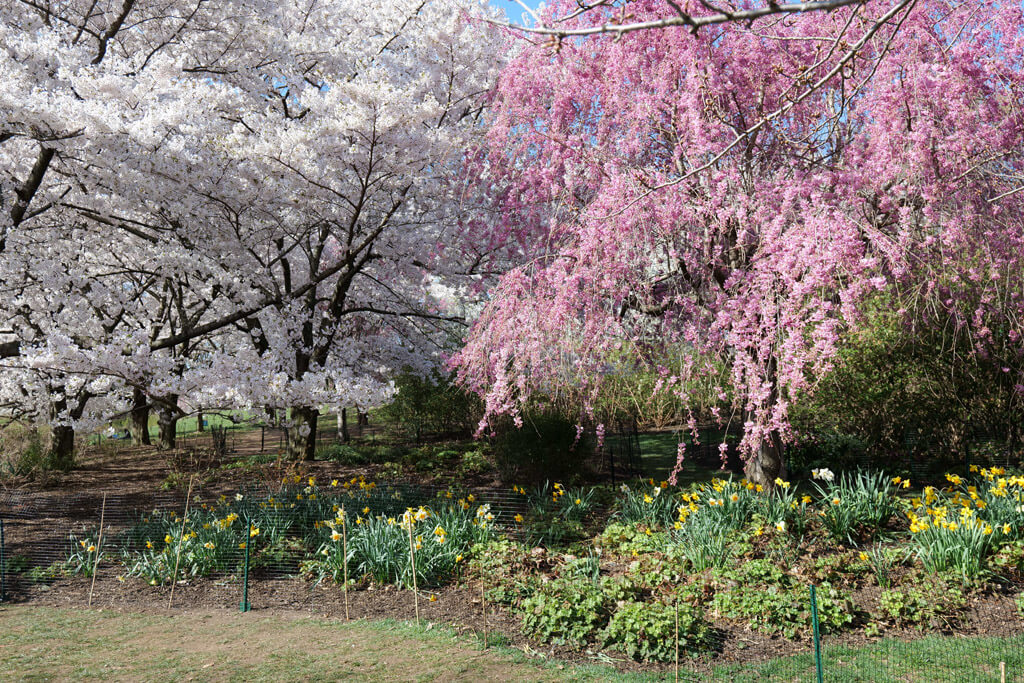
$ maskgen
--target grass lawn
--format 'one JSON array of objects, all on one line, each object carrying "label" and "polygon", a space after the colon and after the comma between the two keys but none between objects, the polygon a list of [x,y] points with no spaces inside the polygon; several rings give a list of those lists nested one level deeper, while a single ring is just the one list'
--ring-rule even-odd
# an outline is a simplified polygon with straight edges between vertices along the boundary
[{"label": "grass lawn", "polygon": [[[671,680],[674,676],[623,674],[601,665],[581,666],[532,658],[515,649],[498,645],[483,650],[479,637],[457,634],[449,628],[390,621],[345,622],[287,614],[258,615],[223,611],[165,614],[142,614],[100,610],[10,606],[0,607],[0,680],[36,681],[55,680],[136,680],[159,681],[198,680],[279,681],[302,680],[626,681]],[[1011,638],[928,637],[912,642],[885,640],[857,649],[829,646],[826,639],[823,655],[826,680],[867,682],[902,681],[999,681],[999,662],[1006,662],[1006,681],[1024,681],[1024,635]],[[717,666],[711,676],[684,676],[689,680],[758,681],[814,681],[813,651],[757,664]]]},{"label": "grass lawn", "polygon": [[478,638],[457,635],[448,628],[395,622],[344,622],[277,614],[266,616],[219,611],[152,615],[99,610],[11,606],[0,608],[0,680],[36,681],[57,680],[134,680],[159,681],[206,680],[252,681],[351,680],[481,681],[486,680],[528,681],[645,680],[603,667],[582,667],[527,658],[521,651],[499,646],[484,650]]},{"label": "grass lawn", "polygon": [[[679,439],[681,435],[688,446],[693,443],[692,435],[688,433],[660,432],[646,432],[638,435],[641,457],[641,464],[645,475],[659,481],[667,479],[675,465]],[[685,486],[695,483],[708,481],[715,476],[723,476],[715,468],[697,464],[684,458],[684,466],[678,477],[678,485]],[[700,433],[701,443],[718,446],[724,435],[724,430],[701,429]]]}]

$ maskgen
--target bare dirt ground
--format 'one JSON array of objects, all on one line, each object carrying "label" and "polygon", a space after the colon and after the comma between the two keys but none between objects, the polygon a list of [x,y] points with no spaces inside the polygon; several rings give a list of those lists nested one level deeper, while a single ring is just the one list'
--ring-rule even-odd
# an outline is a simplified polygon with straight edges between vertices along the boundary
[{"label": "bare dirt ground", "polygon": [[[174,451],[159,451],[153,446],[132,446],[128,441],[105,439],[98,445],[81,446],[75,468],[69,472],[52,472],[37,478],[0,480],[0,491],[83,493],[117,492],[122,495],[147,495],[165,489],[185,491],[191,475],[195,473],[197,483],[230,491],[255,484],[277,485],[284,475],[299,472],[325,480],[363,475],[372,480],[385,466],[379,464],[348,466],[329,461],[306,461],[295,463],[284,458],[284,434],[282,430],[256,428],[229,431],[227,439],[228,455],[220,460],[212,456],[212,441],[208,431],[179,437]],[[454,480],[450,472],[409,472],[399,476],[398,481],[427,485],[446,485]],[[466,487],[490,488],[502,485],[491,472],[460,476],[457,482]],[[372,445],[389,443],[381,427],[365,427],[355,435],[360,443]],[[317,440],[318,447],[335,443],[338,439],[332,430],[322,430]],[[268,462],[255,464],[257,458]]]}]

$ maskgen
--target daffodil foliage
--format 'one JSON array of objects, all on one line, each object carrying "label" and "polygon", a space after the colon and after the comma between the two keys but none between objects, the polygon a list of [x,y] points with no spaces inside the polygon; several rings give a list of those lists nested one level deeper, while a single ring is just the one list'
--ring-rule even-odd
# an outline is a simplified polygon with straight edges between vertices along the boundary
[{"label": "daffodil foliage", "polygon": [[[1018,377],[1016,391],[1024,391],[1020,358],[1024,237],[1022,159],[1024,148],[1024,24],[1019,1],[966,3],[949,0],[884,0],[815,13],[690,29],[642,30],[526,45],[501,76],[482,171],[505,203],[493,237],[521,244],[526,264],[504,275],[456,362],[466,383],[486,396],[489,415],[516,414],[531,392],[566,393],[588,400],[616,365],[610,363],[621,350],[672,348],[685,357],[678,370],[665,370],[662,387],[685,398],[694,378],[705,378],[717,391],[716,416],[743,423],[749,477],[766,486],[784,473],[780,449],[791,436],[790,405],[831,368],[845,331],[860,323],[863,301],[881,291],[894,296],[908,325],[930,324],[969,336],[972,352],[1002,364]],[[672,11],[661,1],[628,2],[629,22],[655,20]],[[618,18],[599,7],[565,21],[564,28],[614,23]],[[554,1],[547,7],[554,17],[574,14],[572,0]]]}]

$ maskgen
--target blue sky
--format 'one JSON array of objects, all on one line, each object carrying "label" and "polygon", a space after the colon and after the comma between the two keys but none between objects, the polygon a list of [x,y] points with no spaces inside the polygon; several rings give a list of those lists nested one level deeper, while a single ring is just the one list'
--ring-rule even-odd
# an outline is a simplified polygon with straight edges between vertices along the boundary
[{"label": "blue sky", "polygon": [[[524,12],[522,8],[513,0],[489,0],[490,4],[505,11],[506,15],[514,22],[519,23]],[[525,4],[533,8],[535,8],[540,5],[540,0],[524,0]]]}]

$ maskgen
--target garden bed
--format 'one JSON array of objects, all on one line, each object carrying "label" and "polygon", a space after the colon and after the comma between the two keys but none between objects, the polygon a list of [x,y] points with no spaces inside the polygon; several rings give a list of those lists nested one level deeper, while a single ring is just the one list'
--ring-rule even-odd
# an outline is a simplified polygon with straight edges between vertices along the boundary
[{"label": "garden bed", "polygon": [[[268,486],[232,490],[224,480],[192,492],[187,520],[182,495],[137,491],[104,497],[53,492],[7,494],[8,508],[8,559],[16,564],[11,596],[17,601],[65,607],[91,604],[134,610],[166,610],[172,581],[176,576],[174,609],[238,609],[249,552],[249,600],[254,609],[344,617],[346,596],[351,619],[415,618],[414,584],[422,619],[490,635],[525,652],[582,662],[600,660],[627,670],[666,671],[674,665],[677,633],[683,669],[698,673],[729,665],[752,666],[813,651],[813,622],[809,587],[815,586],[818,623],[827,648],[861,648],[875,642],[915,641],[925,636],[1018,638],[1023,633],[1024,479],[996,468],[949,477],[945,488],[913,488],[902,478],[861,471],[838,477],[825,469],[799,487],[780,481],[772,493],[730,478],[678,488],[649,480],[618,487],[546,485],[500,489],[443,488],[365,478],[331,479],[333,463],[320,463]],[[106,537],[94,587],[91,582],[102,510]]]}]

